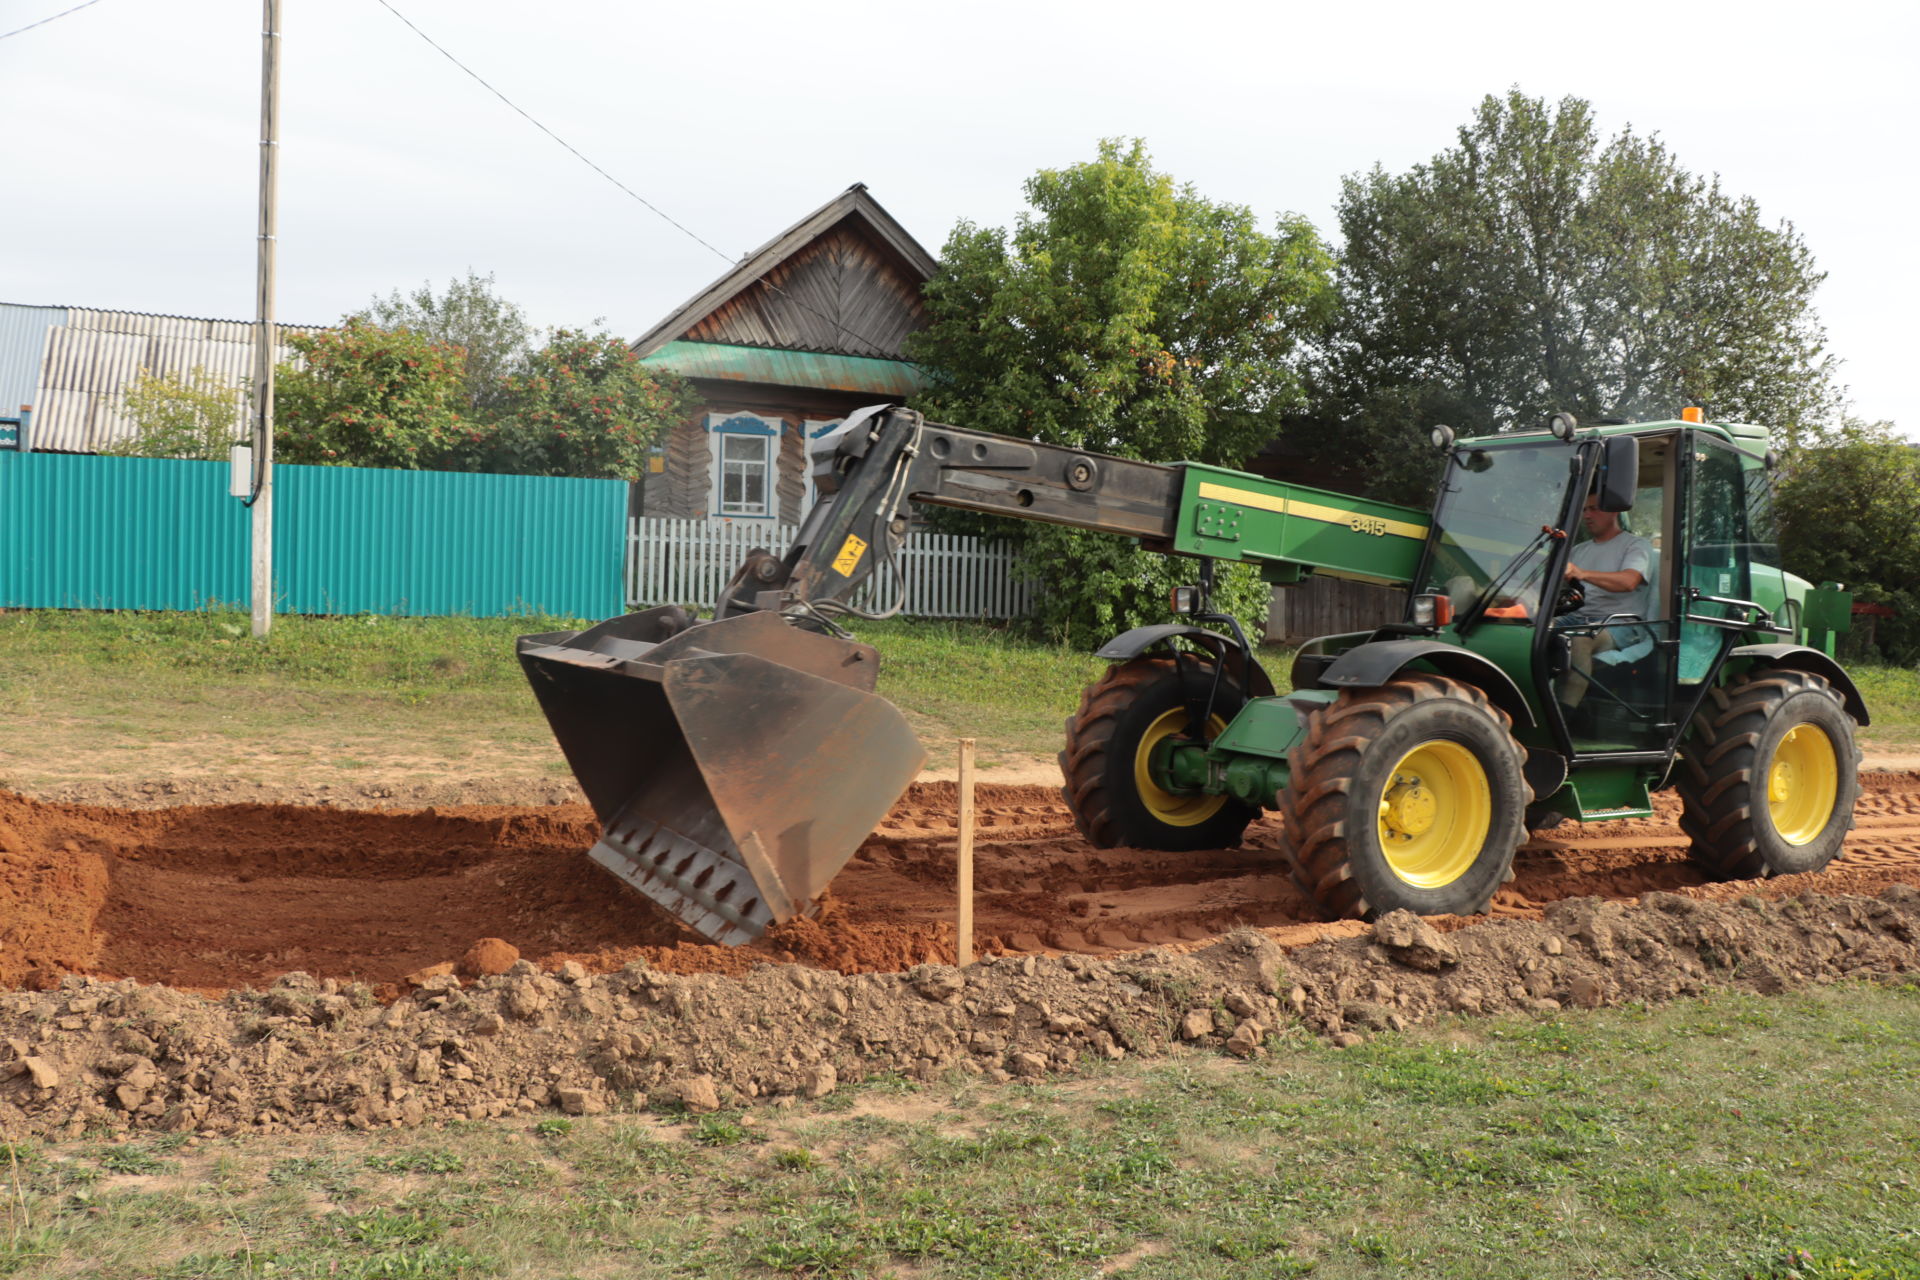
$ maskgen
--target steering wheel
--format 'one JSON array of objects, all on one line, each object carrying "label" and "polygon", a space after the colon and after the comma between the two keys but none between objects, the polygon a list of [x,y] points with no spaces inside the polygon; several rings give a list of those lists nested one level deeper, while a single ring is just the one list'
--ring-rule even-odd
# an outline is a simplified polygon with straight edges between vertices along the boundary
[{"label": "steering wheel", "polygon": [[1585,593],[1581,583],[1569,581],[1561,589],[1555,602],[1554,613],[1556,617],[1575,612],[1585,605]]}]

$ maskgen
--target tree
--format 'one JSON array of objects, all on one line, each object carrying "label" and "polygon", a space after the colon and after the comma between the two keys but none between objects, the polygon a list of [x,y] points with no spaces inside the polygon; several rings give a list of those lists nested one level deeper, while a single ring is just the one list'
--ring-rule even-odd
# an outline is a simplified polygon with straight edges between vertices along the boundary
[{"label": "tree", "polygon": [[412,469],[441,467],[475,434],[460,413],[465,404],[460,351],[413,331],[380,328],[359,317],[348,317],[340,328],[291,338],[289,343],[305,362],[279,366],[275,400],[275,451],[280,460],[289,464],[342,465]]},{"label": "tree", "polygon": [[651,446],[672,423],[686,417],[693,404],[688,384],[673,375],[647,369],[624,341],[613,335],[554,330],[545,346],[527,357],[522,371],[504,378],[494,420],[487,427],[472,456],[481,469],[526,474],[642,479]]},{"label": "tree", "polygon": [[1791,223],[1767,224],[1755,203],[1683,168],[1658,137],[1624,132],[1602,145],[1585,101],[1569,97],[1552,107],[1517,90],[1484,100],[1454,147],[1400,175],[1375,169],[1345,179],[1337,216],[1345,242],[1339,270],[1340,319],[1315,376],[1313,413],[1291,425],[1304,444],[1359,446],[1383,496],[1424,500],[1432,466],[1421,441],[1437,421],[1472,435],[1539,425],[1559,409],[1583,419],[1674,417],[1683,405],[1702,405],[1710,419],[1761,421],[1789,440],[1829,420],[1838,403],[1812,296],[1823,277]]},{"label": "tree", "polygon": [[481,276],[470,271],[465,279],[450,279],[444,293],[437,296],[428,282],[406,295],[397,290],[385,298],[377,298],[356,316],[379,328],[409,330],[442,347],[457,348],[464,353],[463,379],[469,413],[496,408],[506,378],[520,369],[533,347],[534,332],[519,307],[495,295],[493,275]]},{"label": "tree", "polygon": [[1874,638],[1883,657],[1902,662],[1920,661],[1920,520],[1920,449],[1901,439],[1888,423],[1868,424],[1850,420],[1828,438],[1791,450],[1785,457],[1775,495],[1784,565],[1811,582],[1838,581],[1855,593],[1857,599],[1892,606],[1896,616],[1878,620]]},{"label": "tree", "polygon": [[115,455],[214,460],[226,460],[230,446],[246,434],[241,411],[250,398],[243,387],[197,366],[188,375],[158,374],[143,369],[123,394],[123,411],[135,429],[135,435],[117,442],[103,452]]},{"label": "tree", "polygon": [[[1276,433],[1280,414],[1303,403],[1298,361],[1302,342],[1320,330],[1331,311],[1331,257],[1308,222],[1284,215],[1267,234],[1243,206],[1212,202],[1153,168],[1143,144],[1107,140],[1094,161],[1037,173],[1024,187],[1032,212],[1020,215],[1011,233],[962,221],[946,243],[940,268],[923,291],[931,324],[910,340],[909,353],[934,379],[915,404],[935,420],[1129,457],[1239,465]],[[1029,524],[994,522],[976,527],[1020,542],[1026,569],[1041,580],[1039,627],[1059,636],[1076,627],[1107,631],[1165,615],[1166,589],[1176,578],[1164,560],[1113,537]],[[1248,571],[1224,573],[1219,600],[1251,620],[1264,612],[1266,593]]]}]

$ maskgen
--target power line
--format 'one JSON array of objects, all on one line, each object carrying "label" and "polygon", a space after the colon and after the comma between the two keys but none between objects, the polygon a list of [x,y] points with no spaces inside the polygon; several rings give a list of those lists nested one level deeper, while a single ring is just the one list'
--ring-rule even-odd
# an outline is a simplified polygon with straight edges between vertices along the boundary
[{"label": "power line", "polygon": [[378,1],[433,48],[513,110],[626,194],[728,263],[734,260],[620,181],[507,97],[500,91],[434,40],[386,0]]},{"label": "power line", "polygon": [[[514,111],[627,195],[730,265],[734,265],[736,261],[630,188],[538,120],[434,40],[386,0],[378,0],[383,6],[424,41]],[[887,350],[884,345],[828,316],[787,291],[763,274],[757,278],[760,283],[844,334],[877,351]]]},{"label": "power line", "polygon": [[68,9],[17,29],[0,34],[0,39],[6,39],[47,24],[99,2],[99,0],[83,0],[83,2]]}]

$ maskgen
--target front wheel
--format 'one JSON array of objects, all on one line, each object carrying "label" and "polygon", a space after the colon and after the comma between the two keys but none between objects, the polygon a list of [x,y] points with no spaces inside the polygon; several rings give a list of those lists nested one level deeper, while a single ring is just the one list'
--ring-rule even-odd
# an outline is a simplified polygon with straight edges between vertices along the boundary
[{"label": "front wheel", "polygon": [[1859,754],[1840,694],[1822,676],[1788,669],[1760,668],[1710,693],[1694,719],[1676,786],[1682,800],[1681,826],[1691,840],[1689,856],[1715,879],[1744,879],[1819,871],[1839,853],[1858,797]]},{"label": "front wheel", "polygon": [[1168,851],[1188,851],[1237,845],[1256,811],[1228,795],[1167,791],[1156,782],[1149,766],[1154,747],[1170,737],[1210,741],[1224,729],[1245,702],[1244,694],[1228,677],[1220,679],[1208,724],[1198,733],[1190,723],[1189,702],[1205,700],[1215,681],[1213,667],[1192,661],[1181,667],[1165,658],[1138,658],[1111,667],[1104,678],[1084,690],[1078,711],[1066,722],[1066,746],[1059,756],[1066,800],[1080,830],[1095,847],[1127,846]]},{"label": "front wheel", "polygon": [[1368,918],[1400,908],[1423,914],[1469,914],[1484,910],[1499,886],[1511,878],[1514,853],[1524,837],[1524,814],[1531,795],[1523,774],[1524,752],[1511,734],[1509,717],[1473,686],[1428,673],[1406,672],[1379,688],[1343,691],[1332,705],[1309,714],[1304,738],[1290,756],[1291,779],[1277,800],[1285,821],[1285,845],[1296,884],[1329,916]]}]

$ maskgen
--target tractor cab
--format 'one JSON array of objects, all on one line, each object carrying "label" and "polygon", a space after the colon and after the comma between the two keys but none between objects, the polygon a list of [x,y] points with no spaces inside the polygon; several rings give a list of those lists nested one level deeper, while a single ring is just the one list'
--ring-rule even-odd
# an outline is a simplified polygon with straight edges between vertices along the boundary
[{"label": "tractor cab", "polygon": [[1519,736],[1531,747],[1555,750],[1573,763],[1665,763],[1725,659],[1742,638],[1792,637],[1793,607],[1775,546],[1764,434],[1678,421],[1599,429],[1562,438],[1545,434],[1467,441],[1449,452],[1412,598],[1435,597],[1453,621],[1447,637],[1515,675],[1536,724]]}]

